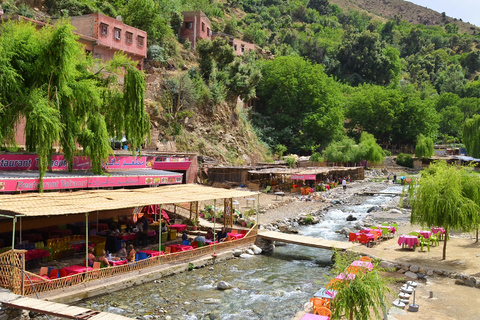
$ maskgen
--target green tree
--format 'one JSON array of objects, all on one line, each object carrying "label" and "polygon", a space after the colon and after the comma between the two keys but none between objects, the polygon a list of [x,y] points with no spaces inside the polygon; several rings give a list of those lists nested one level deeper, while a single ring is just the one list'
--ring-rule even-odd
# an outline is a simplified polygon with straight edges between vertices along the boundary
[{"label": "green tree", "polygon": [[438,162],[430,166],[429,170],[424,171],[416,186],[415,182],[409,186],[409,200],[412,207],[411,222],[431,227],[438,226],[445,228],[445,239],[443,249],[443,260],[446,260],[446,253],[448,238],[448,232],[451,230],[458,230],[469,231],[478,226],[480,207],[475,201],[468,197],[468,193],[465,192],[467,183],[471,177],[466,168],[459,169],[456,165],[449,165],[444,162]]},{"label": "green tree", "polygon": [[343,163],[345,164],[351,162],[355,163],[364,160],[364,154],[360,148],[358,147],[353,139],[347,137],[339,141],[335,141],[329,144],[325,149],[323,153],[324,156],[328,161],[338,163]]},{"label": "green tree", "polygon": [[[382,308],[385,308],[385,304],[386,294],[391,293],[388,285],[392,281],[388,278],[377,274],[388,270],[379,267],[377,262],[374,262],[374,266],[372,270],[356,272],[354,280],[336,281],[326,286],[337,291],[337,293],[333,307],[332,318],[338,319],[343,315],[350,320],[357,319],[362,320],[377,319],[381,319]],[[354,260],[359,259],[358,255],[353,253],[343,253],[334,252],[335,262],[331,272],[335,276],[342,273],[347,273],[350,265]]]},{"label": "green tree", "polygon": [[284,153],[287,151],[287,147],[281,144],[277,144],[275,147],[275,153],[278,157],[280,159],[282,158]]},{"label": "green tree", "polygon": [[366,132],[362,132],[360,139],[359,147],[364,160],[374,163],[380,163],[384,161],[385,157],[384,153],[381,147],[376,143],[376,139],[373,135]]},{"label": "green tree", "polygon": [[330,5],[328,0],[309,0],[307,7],[310,8],[317,10],[321,15],[328,15],[332,12],[331,11]]},{"label": "green tree", "polygon": [[466,119],[463,129],[463,141],[465,145],[467,150],[467,154],[475,158],[480,158],[480,115],[475,115],[470,119]]},{"label": "green tree", "polygon": [[[91,58],[85,54],[84,49],[76,40],[72,26],[62,21],[55,26],[37,30],[33,24],[20,21],[10,21],[0,26],[0,132],[1,142],[4,146],[14,144],[15,124],[23,116],[26,121],[26,147],[28,152],[37,152],[39,159],[39,175],[42,180],[51,159],[54,144],[58,142],[71,171],[74,155],[79,153],[77,146],[83,147],[83,154],[90,157],[94,173],[102,173],[103,161],[107,159],[111,152],[109,138],[126,136],[134,150],[144,144],[150,130],[149,118],[144,107],[145,82],[143,73],[136,69],[134,63],[121,54],[117,55],[104,67],[109,76],[93,71],[98,69]],[[123,89],[119,83],[119,77],[123,77]]]},{"label": "green tree", "polygon": [[434,149],[434,143],[432,139],[421,134],[417,138],[417,143],[415,147],[415,156],[418,158],[429,158],[435,154]]},{"label": "green tree", "polygon": [[310,151],[312,146],[325,145],[342,134],[343,115],[341,106],[342,100],[338,85],[333,79],[325,74],[321,65],[312,64],[299,57],[287,56],[289,57],[279,57],[264,64],[262,70],[262,79],[258,84],[256,109],[259,114],[253,117],[254,124],[262,129],[265,140],[272,146],[281,143],[294,152],[298,150]]}]

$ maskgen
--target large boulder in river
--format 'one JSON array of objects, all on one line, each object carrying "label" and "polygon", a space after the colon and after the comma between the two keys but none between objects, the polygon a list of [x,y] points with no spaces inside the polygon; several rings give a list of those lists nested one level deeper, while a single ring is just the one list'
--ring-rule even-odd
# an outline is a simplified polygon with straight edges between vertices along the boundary
[{"label": "large boulder in river", "polygon": [[221,290],[225,290],[233,288],[233,286],[227,282],[223,281],[219,281],[217,284],[217,289]]},{"label": "large boulder in river", "polygon": [[250,248],[256,256],[257,255],[258,255],[262,253],[262,249],[255,245],[252,245]]},{"label": "large boulder in river", "polygon": [[396,209],[392,209],[387,212],[390,214],[401,214],[402,212],[400,210]]},{"label": "large boulder in river", "polygon": [[355,221],[358,219],[351,214],[347,216],[346,221]]},{"label": "large boulder in river", "polygon": [[381,208],[378,206],[374,206],[370,208],[367,210],[367,214],[368,213],[375,211],[381,211]]},{"label": "large boulder in river", "polygon": [[341,230],[337,231],[336,232],[340,234],[342,234],[348,236],[350,232],[351,233],[352,231],[347,227],[342,228]]}]

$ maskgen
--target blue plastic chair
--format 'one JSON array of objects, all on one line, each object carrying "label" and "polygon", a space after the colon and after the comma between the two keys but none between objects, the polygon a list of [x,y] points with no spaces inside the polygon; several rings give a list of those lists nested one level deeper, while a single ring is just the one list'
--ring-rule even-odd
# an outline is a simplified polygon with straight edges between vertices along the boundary
[{"label": "blue plastic chair", "polygon": [[191,245],[189,241],[187,240],[183,240],[182,244],[185,245]]},{"label": "blue plastic chair", "polygon": [[148,258],[147,254],[144,252],[139,252],[138,255],[138,260],[144,260]]}]

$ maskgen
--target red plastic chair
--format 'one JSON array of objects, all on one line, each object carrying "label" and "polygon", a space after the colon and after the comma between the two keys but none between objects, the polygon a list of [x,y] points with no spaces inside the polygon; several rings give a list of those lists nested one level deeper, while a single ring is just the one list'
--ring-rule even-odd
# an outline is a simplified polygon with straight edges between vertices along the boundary
[{"label": "red plastic chair", "polygon": [[349,241],[352,242],[356,242],[358,241],[358,237],[357,237],[356,233],[349,233]]},{"label": "red plastic chair", "polygon": [[373,240],[370,238],[365,234],[360,234],[358,240],[361,244],[365,244],[367,247],[371,247],[369,246],[373,245]]}]

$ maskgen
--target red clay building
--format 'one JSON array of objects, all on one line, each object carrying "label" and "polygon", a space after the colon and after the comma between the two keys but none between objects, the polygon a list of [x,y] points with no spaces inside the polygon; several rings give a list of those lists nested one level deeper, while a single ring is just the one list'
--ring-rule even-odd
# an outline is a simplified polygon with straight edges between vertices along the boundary
[{"label": "red clay building", "polygon": [[212,36],[212,40],[217,37],[221,37],[228,40],[229,45],[234,48],[234,53],[237,55],[243,55],[245,51],[250,50],[255,50],[256,47],[255,44],[249,43],[235,38],[231,35],[219,32],[218,33],[214,33]]},{"label": "red clay building", "polygon": [[81,38],[79,41],[85,45],[85,49],[93,54],[93,57],[106,61],[111,60],[116,51],[122,51],[134,61],[138,62],[137,68],[143,70],[143,61],[147,55],[147,32],[141,30],[125,24],[121,20],[109,17],[99,13],[95,13],[87,15],[71,17],[71,24],[77,28],[77,33],[84,36],[94,38],[96,42],[85,41]]},{"label": "red clay building", "polygon": [[211,40],[211,23],[207,16],[200,10],[196,11],[192,11],[182,12],[184,19],[183,24],[179,31],[179,37],[184,40],[188,39],[191,43],[194,49],[198,40],[202,39],[206,39]]}]

